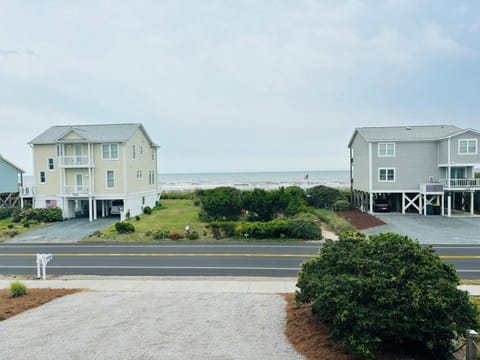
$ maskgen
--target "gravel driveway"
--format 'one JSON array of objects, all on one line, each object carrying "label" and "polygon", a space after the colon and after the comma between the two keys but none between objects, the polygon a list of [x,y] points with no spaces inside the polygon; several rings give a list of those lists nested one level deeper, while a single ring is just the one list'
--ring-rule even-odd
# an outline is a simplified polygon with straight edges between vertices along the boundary
[{"label": "gravel driveway", "polygon": [[163,293],[153,292],[124,292],[96,291],[79,293],[61,298],[0,323],[0,359],[14,359],[173,359],[304,359],[291,346],[284,335],[285,317],[285,300],[279,295],[271,294],[205,293],[172,292]]},{"label": "gravel driveway", "polygon": [[7,243],[66,243],[77,242],[98,230],[101,230],[119,221],[119,217],[109,217],[107,218],[100,218],[94,221],[90,222],[88,218],[77,218],[51,224],[47,226],[15,237],[4,242]]}]

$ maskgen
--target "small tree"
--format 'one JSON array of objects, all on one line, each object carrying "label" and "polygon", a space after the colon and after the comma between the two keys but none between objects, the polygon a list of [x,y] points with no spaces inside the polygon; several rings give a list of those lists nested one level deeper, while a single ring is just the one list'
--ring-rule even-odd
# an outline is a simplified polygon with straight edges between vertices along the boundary
[{"label": "small tree", "polygon": [[423,248],[417,243],[406,237],[391,233],[373,235],[367,239],[362,235],[347,233],[340,237],[338,242],[327,241],[318,257],[302,264],[297,285],[300,290],[296,295],[297,302],[302,303],[313,302],[312,310],[315,315],[331,323],[330,331],[333,339],[342,342],[355,352],[367,358],[372,359],[376,350],[383,348],[397,348],[420,355],[425,355],[438,359],[449,359],[452,351],[452,342],[457,336],[462,335],[470,328],[475,329],[478,325],[477,320],[478,310],[469,300],[466,292],[457,289],[459,281],[453,265],[444,263],[431,248]]},{"label": "small tree", "polygon": [[334,205],[337,201],[342,200],[348,201],[348,199],[340,190],[321,185],[318,185],[307,190],[306,194],[308,202],[311,206],[318,208],[332,209]]}]

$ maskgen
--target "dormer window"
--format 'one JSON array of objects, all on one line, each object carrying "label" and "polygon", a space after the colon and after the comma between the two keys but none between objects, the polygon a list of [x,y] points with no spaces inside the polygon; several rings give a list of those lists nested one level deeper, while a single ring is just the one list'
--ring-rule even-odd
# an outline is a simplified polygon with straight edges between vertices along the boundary
[{"label": "dormer window", "polygon": [[462,139],[458,141],[458,153],[461,155],[473,155],[477,154],[477,139]]},{"label": "dormer window", "polygon": [[395,155],[395,143],[379,143],[378,146],[378,156],[381,157],[394,157]]}]

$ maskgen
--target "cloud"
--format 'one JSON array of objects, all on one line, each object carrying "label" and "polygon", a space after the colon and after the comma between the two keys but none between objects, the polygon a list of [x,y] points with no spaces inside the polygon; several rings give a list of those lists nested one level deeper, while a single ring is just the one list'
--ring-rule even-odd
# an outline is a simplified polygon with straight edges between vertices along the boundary
[{"label": "cloud", "polygon": [[29,49],[23,50],[9,50],[1,49],[0,47],[0,55],[8,56],[11,55],[26,55],[38,57],[39,55],[33,51]]}]

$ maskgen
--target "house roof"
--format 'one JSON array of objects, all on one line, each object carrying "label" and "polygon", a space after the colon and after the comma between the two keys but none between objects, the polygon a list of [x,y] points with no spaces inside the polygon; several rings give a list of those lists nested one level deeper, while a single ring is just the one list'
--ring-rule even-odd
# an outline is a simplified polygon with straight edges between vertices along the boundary
[{"label": "house roof", "polygon": [[430,125],[428,126],[406,126],[384,127],[364,127],[355,129],[355,130],[347,147],[351,147],[354,139],[357,134],[363,137],[367,142],[390,141],[419,141],[423,140],[427,141],[436,140],[454,135],[467,130],[463,130],[453,125]]},{"label": "house roof", "polygon": [[3,161],[4,162],[15,169],[20,173],[25,173],[25,171],[20,168],[12,163],[6,159],[0,154],[0,161]]},{"label": "house roof", "polygon": [[[123,124],[107,124],[85,125],[65,125],[53,126],[48,129],[30,141],[29,144],[37,145],[44,144],[53,144],[65,142],[80,142],[97,143],[120,142],[125,142],[134,134],[137,129],[141,129],[152,146],[158,146],[151,139],[144,128],[142,124],[136,123],[125,123]],[[78,137],[77,139],[69,139],[62,140],[62,138],[73,131]]]}]

